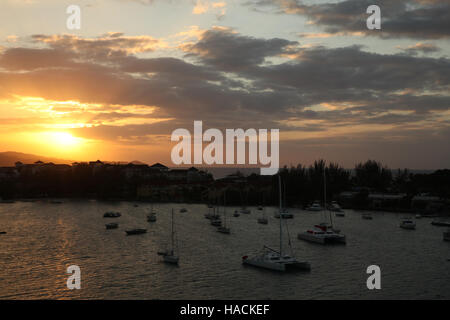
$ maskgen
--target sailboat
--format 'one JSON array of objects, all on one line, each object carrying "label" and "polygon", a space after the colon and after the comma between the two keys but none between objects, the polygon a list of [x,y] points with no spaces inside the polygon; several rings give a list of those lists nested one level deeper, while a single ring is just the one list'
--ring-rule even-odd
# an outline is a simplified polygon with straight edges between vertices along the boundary
[{"label": "sailboat", "polygon": [[311,242],[322,244],[346,244],[346,237],[334,228],[332,216],[330,211],[328,211],[329,215],[330,223],[325,222],[326,218],[326,182],[325,167],[324,169],[324,210],[323,212],[324,222],[321,223],[314,226],[314,228],[310,229],[298,234],[298,239],[306,241]]},{"label": "sailboat", "polygon": [[151,206],[151,211],[149,215],[147,215],[147,221],[150,222],[156,222],[157,218],[156,220],[156,215],[153,209],[153,203]]},{"label": "sailboat", "polygon": [[224,195],[224,202],[223,215],[224,221],[223,225],[219,226],[217,230],[218,232],[226,234],[230,234],[230,229],[231,228],[227,227],[226,210],[225,199],[225,193]]},{"label": "sailboat", "polygon": [[[279,234],[279,251],[270,248],[266,246],[263,247],[263,252],[257,256],[251,257],[246,256],[242,257],[243,264],[266,269],[284,272],[290,270],[310,270],[311,268],[309,262],[303,261],[298,261],[295,257],[283,254],[283,250],[282,227],[283,216],[280,215],[279,224],[280,229]],[[279,174],[278,178],[279,178],[280,214],[282,209],[281,177]]]},{"label": "sailboat", "polygon": [[268,220],[265,213],[265,208],[263,208],[262,216],[257,219],[257,222],[260,224],[268,224]]},{"label": "sailboat", "polygon": [[292,219],[294,218],[293,214],[289,213],[286,207],[286,185],[284,182],[284,208],[283,206],[280,212],[276,212],[274,213],[274,217],[278,219],[279,219],[281,215],[283,219]]},{"label": "sailboat", "polygon": [[174,211],[172,208],[171,217],[171,249],[165,252],[159,252],[159,254],[163,256],[163,260],[165,263],[174,264],[178,265],[179,259],[178,255],[175,254],[175,239],[174,220]]},{"label": "sailboat", "polygon": [[450,241],[450,228],[448,229],[446,230],[448,231],[443,232],[443,240],[446,241]]}]

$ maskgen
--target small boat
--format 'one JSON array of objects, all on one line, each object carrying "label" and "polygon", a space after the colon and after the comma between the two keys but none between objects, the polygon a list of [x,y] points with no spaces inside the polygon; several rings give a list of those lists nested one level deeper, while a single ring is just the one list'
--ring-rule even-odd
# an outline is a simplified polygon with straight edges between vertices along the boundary
[{"label": "small boat", "polygon": [[151,205],[150,214],[147,215],[147,221],[150,222],[156,222],[157,218],[153,208],[153,204]]},{"label": "small boat", "polygon": [[263,209],[263,207],[262,206],[258,206],[257,210],[262,211]]},{"label": "small boat", "polygon": [[435,220],[431,222],[432,225],[437,226],[443,226],[450,227],[450,222],[442,220]]},{"label": "small boat", "polygon": [[257,221],[260,225],[261,224],[267,225],[268,223],[268,219],[265,217],[261,217],[257,219]]},{"label": "small boat", "polygon": [[292,219],[294,218],[293,214],[290,213],[285,209],[278,213],[279,212],[275,212],[274,214],[274,217],[278,219],[280,218],[280,214],[281,215],[283,219]]},{"label": "small boat", "polygon": [[213,226],[220,227],[222,224],[222,222],[220,218],[215,218],[217,219],[212,219],[211,221],[211,225]]},{"label": "small boat", "polygon": [[184,213],[188,211],[186,208],[181,208],[180,211],[180,213]]},{"label": "small boat", "polygon": [[230,234],[230,228],[223,226],[219,226],[221,227],[218,227],[217,231],[224,234]]},{"label": "small boat", "polygon": [[174,216],[174,211],[172,208],[171,219],[171,247],[170,249],[163,252],[158,252],[158,254],[162,253],[161,255],[163,256],[163,260],[165,263],[178,265],[179,261],[179,256],[175,254],[175,237]]},{"label": "small boat", "polygon": [[235,217],[239,217],[240,215],[240,214],[236,209],[233,215]]},{"label": "small boat", "polygon": [[412,219],[406,218],[404,220],[403,218],[401,222],[400,223],[400,228],[401,228],[409,230],[414,230],[416,228],[416,224]]},{"label": "small boat", "polygon": [[127,235],[137,235],[144,234],[148,231],[145,229],[133,229],[125,231]]},{"label": "small boat", "polygon": [[240,209],[240,213],[243,214],[250,214],[251,212],[252,211],[244,207]]},{"label": "small boat", "polygon": [[416,214],[415,217],[417,219],[421,219],[422,217],[422,215],[420,214]]},{"label": "small boat", "polygon": [[118,223],[107,223],[109,224],[105,224],[106,229],[117,229],[119,225]]},{"label": "small boat", "polygon": [[450,241],[450,228],[445,232],[443,234],[443,240],[446,241]]},{"label": "small boat", "polygon": [[161,250],[157,251],[157,254],[162,256],[170,254],[169,253],[169,251],[167,250]]},{"label": "small boat", "polygon": [[0,232],[0,236],[1,235],[7,234],[7,232],[2,232],[4,231]]},{"label": "small boat", "polygon": [[121,216],[121,213],[117,212],[107,212],[102,216],[105,218],[117,218]]},{"label": "small boat", "polygon": [[320,205],[318,201],[314,201],[312,205],[308,206],[305,210],[313,212],[318,212],[323,210],[322,206]]},{"label": "small boat", "polygon": [[336,201],[332,201],[330,205],[328,207],[329,210],[333,212],[335,212],[342,213],[343,211],[343,210]]},{"label": "small boat", "polygon": [[345,217],[345,212],[341,211],[343,212],[335,212],[335,216],[338,217]]},{"label": "small boat", "polygon": [[[293,270],[304,270],[309,271],[311,268],[309,262],[303,261],[298,261],[295,257],[287,255],[283,253],[283,249],[282,222],[284,216],[280,215],[279,224],[280,222],[279,241],[279,250],[277,251],[266,246],[263,247],[263,252],[260,254],[253,257],[243,256],[242,261],[243,264],[266,269],[271,270],[283,272]],[[280,214],[281,212],[282,205],[281,182],[281,177],[279,174],[278,178],[279,182],[280,204]]]},{"label": "small boat", "polygon": [[203,216],[207,219],[213,220],[219,218],[220,218],[220,214],[219,216],[216,212],[216,208],[213,207],[212,210]]},{"label": "small boat", "polygon": [[139,206],[138,204],[134,204],[135,209],[136,207],[140,207]]},{"label": "small boat", "polygon": [[362,215],[362,219],[368,220],[372,220],[373,218],[371,214],[369,213],[363,213]]},{"label": "small boat", "polygon": [[268,220],[266,216],[265,211],[263,211],[262,216],[257,219],[257,222],[260,224],[268,225],[266,224],[268,224]]}]

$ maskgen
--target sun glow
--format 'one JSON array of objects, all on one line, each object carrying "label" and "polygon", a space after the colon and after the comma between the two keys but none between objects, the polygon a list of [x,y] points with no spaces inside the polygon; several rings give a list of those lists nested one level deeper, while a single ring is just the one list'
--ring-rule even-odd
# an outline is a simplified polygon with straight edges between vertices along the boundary
[{"label": "sun glow", "polygon": [[71,134],[67,132],[49,132],[45,134],[48,138],[49,143],[59,147],[70,148],[74,147],[80,144],[81,140],[80,138],[75,137]]}]

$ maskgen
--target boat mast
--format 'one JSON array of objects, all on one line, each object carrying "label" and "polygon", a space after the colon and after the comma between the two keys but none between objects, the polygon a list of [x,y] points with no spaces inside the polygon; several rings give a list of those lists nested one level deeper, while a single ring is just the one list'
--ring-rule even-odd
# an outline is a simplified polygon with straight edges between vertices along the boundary
[{"label": "boat mast", "polygon": [[224,192],[224,210],[223,208],[224,212],[224,226],[226,229],[226,189]]},{"label": "boat mast", "polygon": [[[324,163],[323,180],[324,178],[324,211],[326,216],[327,207],[327,202],[326,204],[327,199],[326,192],[326,167]],[[332,219],[331,212],[328,210],[330,222],[331,223],[331,227],[333,227],[333,223]],[[325,216],[324,216],[325,219],[327,217]]]},{"label": "boat mast", "polygon": [[174,211],[172,207],[171,218],[172,218],[171,227],[171,234],[172,250],[172,254],[174,254]]},{"label": "boat mast", "polygon": [[280,226],[279,224],[280,230],[280,259],[282,256],[282,218],[283,220],[282,213],[282,200],[281,183],[281,174],[278,175],[279,181],[279,214]]}]

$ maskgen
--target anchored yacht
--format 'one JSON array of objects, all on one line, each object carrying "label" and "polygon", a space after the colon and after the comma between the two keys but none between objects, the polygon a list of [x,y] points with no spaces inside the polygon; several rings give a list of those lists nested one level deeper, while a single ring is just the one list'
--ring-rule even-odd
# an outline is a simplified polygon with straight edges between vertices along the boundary
[{"label": "anchored yacht", "polygon": [[[253,257],[243,256],[242,261],[243,264],[266,269],[284,272],[291,270],[310,270],[311,268],[309,262],[303,261],[299,261],[291,255],[287,255],[283,253],[282,226],[283,215],[280,215],[279,224],[280,228],[279,237],[279,250],[277,251],[266,246],[263,247],[263,252]],[[282,210],[281,183],[281,179],[280,174],[278,177],[279,181],[279,186],[280,214]]]}]

